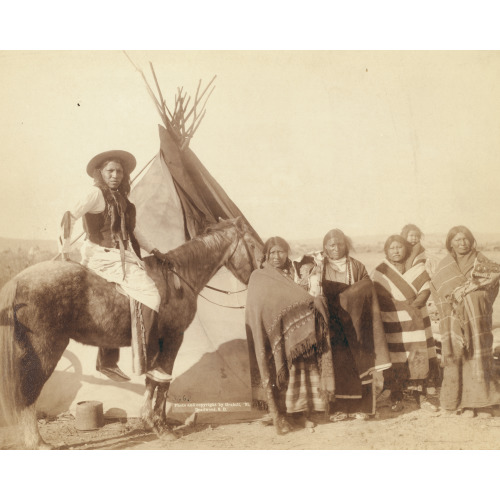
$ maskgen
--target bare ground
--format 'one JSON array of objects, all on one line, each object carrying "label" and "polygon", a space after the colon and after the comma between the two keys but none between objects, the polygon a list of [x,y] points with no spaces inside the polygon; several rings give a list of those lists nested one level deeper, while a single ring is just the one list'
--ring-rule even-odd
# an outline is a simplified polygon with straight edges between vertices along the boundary
[{"label": "bare ground", "polygon": [[[69,413],[50,419],[40,419],[39,424],[42,437],[58,449],[65,450],[243,450],[337,450],[341,449],[368,450],[394,449],[398,450],[471,449],[498,449],[500,445],[500,409],[494,410],[497,416],[488,419],[459,416],[447,417],[440,412],[433,413],[418,408],[413,400],[405,398],[405,410],[399,414],[394,414],[390,409],[388,395],[386,390],[378,399],[377,416],[367,421],[352,420],[333,423],[328,421],[321,415],[316,415],[317,426],[313,429],[304,429],[297,425],[293,431],[284,435],[277,435],[273,427],[264,425],[261,420],[265,413],[256,411],[227,414],[222,422],[220,414],[216,415],[217,424],[212,414],[199,414],[196,422],[175,422],[177,439],[158,435],[144,427],[138,418],[119,421],[107,421],[103,427],[96,431],[77,431],[73,417]],[[12,429],[2,428],[0,432],[0,449],[21,449]]]}]

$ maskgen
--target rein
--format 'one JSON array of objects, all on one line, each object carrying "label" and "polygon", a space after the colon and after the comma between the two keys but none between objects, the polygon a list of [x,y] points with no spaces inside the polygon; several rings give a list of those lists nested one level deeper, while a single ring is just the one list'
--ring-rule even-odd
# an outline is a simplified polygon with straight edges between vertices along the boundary
[{"label": "rein", "polygon": [[236,291],[232,291],[219,289],[208,285],[205,285],[205,288],[208,288],[215,291],[229,295],[243,292],[247,290],[248,288]]},{"label": "rein", "polygon": [[[226,308],[235,309],[244,309],[246,306],[229,306],[221,304],[214,302],[200,293],[198,295],[209,302],[215,305]],[[193,292],[196,296],[196,291],[188,281],[167,264],[168,270],[180,278]],[[228,291],[222,290],[206,285],[205,288],[209,288],[216,291],[223,293],[228,294],[238,293],[246,290],[246,289],[235,292]],[[166,265],[164,261],[163,264]],[[162,269],[163,270],[163,265]],[[165,275],[164,276],[166,279]]]}]

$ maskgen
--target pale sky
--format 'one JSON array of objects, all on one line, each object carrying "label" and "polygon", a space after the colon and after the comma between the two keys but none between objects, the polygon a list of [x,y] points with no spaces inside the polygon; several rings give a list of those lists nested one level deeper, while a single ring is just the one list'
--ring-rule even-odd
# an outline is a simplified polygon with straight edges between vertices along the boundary
[{"label": "pale sky", "polygon": [[[216,87],[208,103],[206,115],[190,146],[264,239],[275,234],[289,239],[320,238],[330,229],[337,226],[350,235],[393,234],[409,221],[418,224],[425,233],[444,233],[453,225],[464,224],[477,234],[500,231],[500,202],[497,195],[500,178],[500,52],[308,51],[223,51],[132,51],[128,53],[149,77],[149,60],[154,66],[164,95],[170,105],[178,85],[194,95],[199,78],[206,84],[216,74]],[[84,170],[91,156],[108,149],[129,149],[142,167],[160,150],[157,129],[160,120],[140,76],[121,51],[38,52],[0,51],[0,156],[2,164],[0,237],[56,238],[61,215],[91,181]]]}]

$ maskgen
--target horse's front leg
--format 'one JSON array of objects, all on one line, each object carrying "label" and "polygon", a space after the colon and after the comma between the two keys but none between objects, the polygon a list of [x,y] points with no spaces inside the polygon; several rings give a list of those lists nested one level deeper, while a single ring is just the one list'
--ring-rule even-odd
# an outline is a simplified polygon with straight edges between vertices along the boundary
[{"label": "horse's front leg", "polygon": [[168,381],[167,383],[158,385],[156,397],[153,414],[153,421],[155,425],[159,428],[165,425],[166,419],[166,402],[169,386],[170,388],[170,384]]},{"label": "horse's front leg", "polygon": [[153,414],[153,400],[154,394],[156,387],[160,384],[146,377],[145,384],[146,384],[145,399],[142,407],[140,413],[141,418],[145,426],[150,428],[154,427]]},{"label": "horse's front leg", "polygon": [[285,434],[291,431],[291,426],[286,420],[284,415],[280,413],[278,405],[276,401],[275,390],[272,383],[269,381],[265,389],[270,416],[272,417],[273,423],[278,435]]},{"label": "horse's front leg", "polygon": [[168,392],[170,385],[169,381],[167,383],[158,385],[156,397],[153,414],[153,419],[154,429],[161,435],[162,439],[169,438],[177,439],[177,437],[168,423],[167,425],[166,416],[166,404]]}]

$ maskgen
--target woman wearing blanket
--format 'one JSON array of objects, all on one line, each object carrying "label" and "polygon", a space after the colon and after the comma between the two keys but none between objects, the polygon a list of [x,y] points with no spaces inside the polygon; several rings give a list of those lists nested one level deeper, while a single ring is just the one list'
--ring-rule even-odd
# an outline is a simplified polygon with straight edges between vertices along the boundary
[{"label": "woman wearing blanket", "polygon": [[[294,282],[295,272],[288,256],[290,251],[288,243],[280,237],[272,237],[264,244],[262,268],[253,272],[248,285],[246,309],[246,324],[249,347],[252,385],[257,392],[261,388],[266,391],[265,396],[256,399],[266,399],[269,406],[270,415],[276,418],[286,412],[294,417],[295,423],[308,427],[315,427],[310,418],[311,411],[324,412],[329,395],[333,392],[333,371],[328,341],[327,316],[326,308],[320,300],[316,300],[302,288]],[[281,416],[282,421],[279,425],[282,431],[291,430]]]},{"label": "woman wearing blanket", "polygon": [[409,267],[404,266],[411,251],[411,245],[400,235],[391,235],[383,246],[387,258],[377,266],[372,275],[377,293],[392,364],[392,368],[385,373],[385,381],[391,391],[392,411],[399,411],[403,410],[403,390],[407,389],[411,391],[419,407],[431,411],[438,410],[426,397],[426,386],[432,364],[436,357],[435,346],[426,304],[430,294],[429,277],[425,269],[425,259],[417,260]]},{"label": "woman wearing blanket", "polygon": [[[423,234],[419,227],[413,224],[406,224],[401,231],[401,235],[409,244],[409,251],[404,263],[404,271],[406,272],[416,265],[420,270],[423,264],[429,276],[432,276],[433,267],[436,263],[435,257],[430,260],[421,242]],[[441,358],[441,338],[439,333],[431,329],[434,340],[436,355],[429,360],[430,364],[430,372],[427,381],[427,393],[434,396],[437,393],[436,388],[441,385],[442,376],[439,365]],[[421,300],[419,302],[424,303],[428,303],[431,291],[426,287],[420,293]]]},{"label": "woman wearing blanket", "polygon": [[[323,240],[323,252],[304,256],[296,265],[301,271],[306,267],[309,260],[314,259],[315,266],[308,278],[309,292],[314,295],[324,295],[328,303],[330,338],[334,370],[335,386],[335,401],[331,405],[331,421],[339,421],[352,418],[365,420],[375,413],[375,396],[373,388],[373,373],[390,368],[390,360],[375,290],[364,265],[349,255],[353,248],[351,240],[339,229],[333,229],[326,234]],[[299,276],[301,283],[305,281],[306,276]]]},{"label": "woman wearing blanket", "polygon": [[443,381],[440,398],[442,408],[450,415],[455,415],[459,409],[464,417],[490,417],[494,414],[491,407],[500,403],[500,396],[494,375],[492,346],[493,342],[492,325],[493,304],[499,291],[500,266],[486,258],[483,254],[476,250],[476,241],[469,229],[463,226],[455,226],[449,232],[446,239],[446,247],[449,254],[441,260],[431,281],[431,290],[436,302],[440,317],[440,330],[442,338],[442,347]]}]

